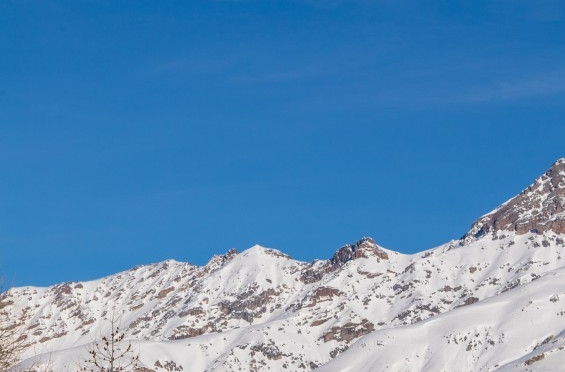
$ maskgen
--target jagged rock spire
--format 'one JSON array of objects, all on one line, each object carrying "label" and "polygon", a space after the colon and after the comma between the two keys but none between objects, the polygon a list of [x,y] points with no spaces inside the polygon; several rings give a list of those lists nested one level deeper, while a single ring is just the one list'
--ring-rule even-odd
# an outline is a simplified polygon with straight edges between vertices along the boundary
[{"label": "jagged rock spire", "polygon": [[493,211],[483,216],[473,223],[471,230],[463,238],[468,239],[477,238],[486,234],[501,231],[509,231],[518,234],[524,234],[530,231],[540,233],[547,231],[558,233],[565,233],[565,158],[560,158],[547,171],[532,184],[515,197],[511,199]]}]

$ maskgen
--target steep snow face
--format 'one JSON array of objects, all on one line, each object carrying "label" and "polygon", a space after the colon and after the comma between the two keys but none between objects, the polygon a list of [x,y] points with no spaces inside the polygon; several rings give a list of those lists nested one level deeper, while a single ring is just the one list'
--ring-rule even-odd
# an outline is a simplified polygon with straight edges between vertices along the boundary
[{"label": "steep snow face", "polygon": [[551,231],[557,233],[565,234],[565,157],[555,162],[548,171],[547,171],[531,185],[519,194],[488,214],[478,219],[473,225],[471,231],[467,234],[467,238],[476,238],[491,233],[495,234],[499,231],[513,231],[519,234],[524,234],[530,231],[539,232]]},{"label": "steep snow face", "polygon": [[[332,258],[309,263],[297,261],[277,250],[255,246],[241,253],[232,250],[201,267],[171,260],[144,266],[91,282],[61,284],[47,288],[24,287],[10,290],[12,319],[25,325],[30,346],[23,364],[52,360],[57,371],[76,370],[76,361],[86,356],[86,347],[107,331],[111,317],[117,318],[127,337],[140,351],[141,361],[148,371],[312,371],[490,371],[559,370],[565,363],[565,305],[565,234],[547,221],[558,221],[563,217],[561,193],[565,163],[563,158],[524,192],[483,218],[486,222],[475,232],[478,221],[466,237],[414,255],[404,255],[381,247],[370,237],[337,249]],[[535,220],[535,225],[548,227],[523,231],[499,222],[510,204],[518,214],[518,221]],[[530,206],[536,211],[523,210]]]}]

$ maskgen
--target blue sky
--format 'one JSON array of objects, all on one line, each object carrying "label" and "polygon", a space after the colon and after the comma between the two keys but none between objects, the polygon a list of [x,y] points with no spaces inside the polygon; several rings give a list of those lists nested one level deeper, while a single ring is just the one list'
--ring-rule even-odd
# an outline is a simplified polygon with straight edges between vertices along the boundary
[{"label": "blue sky", "polygon": [[409,254],[461,237],[475,219],[519,192],[565,153],[565,3],[557,0],[428,1],[352,0],[193,1],[1,0],[0,13],[0,268],[9,282],[16,285],[50,285],[58,282],[94,279],[142,264],[172,258],[200,265],[233,247],[242,250],[256,244],[278,248],[299,260],[328,259],[339,246],[370,235],[382,246]]}]

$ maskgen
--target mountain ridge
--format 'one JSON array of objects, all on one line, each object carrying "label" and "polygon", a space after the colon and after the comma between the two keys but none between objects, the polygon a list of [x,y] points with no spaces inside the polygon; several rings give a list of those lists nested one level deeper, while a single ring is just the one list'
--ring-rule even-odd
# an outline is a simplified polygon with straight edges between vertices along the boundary
[{"label": "mountain ridge", "polygon": [[[172,260],[141,266],[93,281],[63,283],[49,287],[23,287],[10,289],[9,295],[14,303],[10,314],[26,327],[26,336],[31,346],[25,356],[24,364],[41,361],[50,353],[58,371],[71,370],[70,360],[80,358],[84,350],[106,327],[111,313],[117,311],[127,338],[143,351],[141,361],[147,370],[242,371],[282,370],[303,371],[374,371],[373,365],[383,365],[381,370],[440,371],[517,371],[533,365],[545,368],[564,361],[560,348],[565,348],[565,326],[559,325],[565,310],[559,299],[565,297],[565,285],[551,279],[565,277],[565,235],[553,224],[543,224],[554,215],[560,222],[565,159],[560,159],[528,188],[493,211],[478,219],[464,237],[425,251],[408,255],[386,249],[367,237],[338,248],[329,259],[310,262],[297,261],[280,251],[256,245],[240,253],[234,250],[212,257],[206,265],[198,266]],[[521,331],[522,312],[545,319],[531,337]],[[540,229],[516,230],[516,221],[530,216]],[[527,214],[524,208],[538,202],[537,214]],[[415,354],[401,345],[410,340],[419,352]],[[493,314],[494,322],[484,319],[484,310]],[[429,333],[433,343],[414,335]],[[539,346],[550,334],[551,340]],[[509,308],[525,309],[518,313]],[[450,357],[441,356],[448,349]]]},{"label": "mountain ridge", "polygon": [[547,230],[559,233],[565,233],[565,157],[554,162],[550,168],[530,185],[516,196],[510,199],[494,210],[482,216],[472,224],[471,229],[463,238],[478,237],[493,232],[505,230],[514,231],[518,234],[523,234],[529,231],[543,232]]}]

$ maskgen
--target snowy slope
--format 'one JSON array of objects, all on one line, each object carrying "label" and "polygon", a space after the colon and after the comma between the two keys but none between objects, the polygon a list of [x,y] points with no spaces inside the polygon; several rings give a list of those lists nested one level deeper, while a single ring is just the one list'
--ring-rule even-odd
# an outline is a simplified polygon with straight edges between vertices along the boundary
[{"label": "snowy slope", "polygon": [[[444,312],[432,318],[401,327],[395,327],[374,332],[360,339],[346,352],[324,366],[318,371],[528,371],[562,371],[565,364],[565,273],[563,265],[554,265],[562,259],[553,256],[553,251],[564,248],[552,246],[530,249],[532,256],[523,253],[517,256],[520,246],[505,248],[515,252],[508,252],[502,260],[497,260],[502,264],[489,273],[488,285],[495,287],[495,278],[502,278],[507,266],[512,274],[505,283],[512,283],[519,278],[526,278],[510,290],[506,285],[500,286],[494,295],[482,297],[475,303]],[[538,269],[530,270],[519,264],[513,266],[512,261],[535,265]],[[467,286],[471,284],[467,280],[463,279]]]},{"label": "snowy slope", "polygon": [[170,260],[152,265],[143,266],[95,281],[79,283],[64,283],[48,288],[25,287],[11,289],[12,319],[25,325],[30,345],[24,363],[51,360],[57,371],[76,370],[76,361],[85,357],[86,346],[108,331],[110,317],[117,317],[127,337],[140,351],[142,364],[149,370],[220,371],[312,371],[488,371],[563,370],[565,363],[565,257],[565,211],[565,159],[560,159],[531,186],[492,212],[478,219],[463,238],[414,255],[404,255],[381,247],[370,238],[342,247],[329,259],[309,263],[297,261],[276,250],[255,246],[241,253],[232,250],[201,267]]}]

